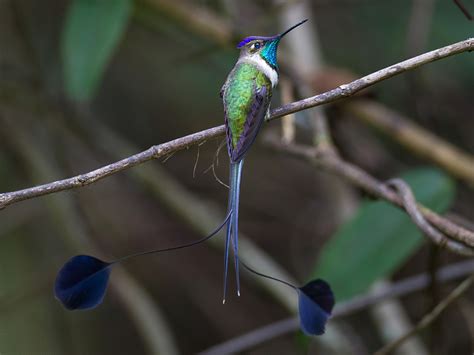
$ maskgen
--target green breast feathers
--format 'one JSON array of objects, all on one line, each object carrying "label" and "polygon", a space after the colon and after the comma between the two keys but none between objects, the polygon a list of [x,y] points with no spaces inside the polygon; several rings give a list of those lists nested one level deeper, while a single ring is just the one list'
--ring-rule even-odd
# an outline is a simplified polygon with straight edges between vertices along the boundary
[{"label": "green breast feathers", "polygon": [[241,62],[237,64],[228,77],[223,89],[222,97],[224,102],[226,124],[229,153],[232,161],[239,161],[253,142],[264,120],[270,101],[272,93],[272,85],[270,79],[254,65],[250,63]]}]

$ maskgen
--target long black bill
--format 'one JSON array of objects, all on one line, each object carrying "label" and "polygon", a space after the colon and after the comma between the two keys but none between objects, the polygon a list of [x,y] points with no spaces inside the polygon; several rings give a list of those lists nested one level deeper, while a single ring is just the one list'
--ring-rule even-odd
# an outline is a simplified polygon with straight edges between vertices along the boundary
[{"label": "long black bill", "polygon": [[288,33],[297,27],[308,21],[308,19],[306,19],[294,25],[278,36],[281,38],[283,37]]}]

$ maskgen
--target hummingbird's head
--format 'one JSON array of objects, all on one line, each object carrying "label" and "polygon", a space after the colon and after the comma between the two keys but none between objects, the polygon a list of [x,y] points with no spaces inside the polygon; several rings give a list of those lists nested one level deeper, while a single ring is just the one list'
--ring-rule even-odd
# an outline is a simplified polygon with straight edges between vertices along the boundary
[{"label": "hummingbird's head", "polygon": [[242,40],[237,46],[241,51],[240,57],[251,57],[258,56],[274,69],[277,70],[278,67],[277,62],[277,51],[280,40],[288,33],[292,30],[301,25],[307,21],[306,19],[294,25],[282,33],[271,37],[253,36],[248,37]]}]

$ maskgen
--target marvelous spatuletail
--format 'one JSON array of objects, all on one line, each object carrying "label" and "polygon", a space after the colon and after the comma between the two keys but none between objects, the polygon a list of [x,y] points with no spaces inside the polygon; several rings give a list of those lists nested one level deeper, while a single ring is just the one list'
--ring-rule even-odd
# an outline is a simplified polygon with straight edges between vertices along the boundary
[{"label": "marvelous spatuletail", "polygon": [[248,150],[253,143],[268,113],[272,92],[278,81],[277,50],[280,40],[289,32],[308,20],[304,20],[278,35],[267,37],[254,36],[248,37],[239,43],[240,55],[238,60],[228,77],[220,92],[224,105],[228,152],[230,159],[230,186],[228,210],[225,219],[211,234],[197,241],[178,246],[135,253],[108,263],[92,256],[84,255],[74,256],[62,267],[57,276],[54,289],[56,298],[69,310],[84,310],[94,308],[103,301],[106,291],[112,267],[135,257],[171,251],[191,247],[204,242],[215,235],[226,225],[224,276],[224,303],[227,290],[228,258],[230,246],[233,245],[237,288],[237,294],[240,295],[239,269],[240,264],[254,274],[283,283],[297,291],[299,302],[299,313],[301,328],[307,335],[321,335],[324,331],[326,322],[330,318],[334,302],[334,296],[328,284],[324,281],[319,279],[311,281],[302,287],[297,287],[285,281],[257,272],[240,261],[238,257],[238,218],[240,183],[244,158]]},{"label": "marvelous spatuletail", "polygon": [[303,20],[282,33],[271,37],[251,36],[244,39],[237,46],[240,50],[240,54],[236,64],[229,74],[222,88],[220,93],[224,106],[227,145],[230,162],[229,184],[230,188],[228,210],[232,210],[232,214],[227,226],[225,245],[223,303],[225,303],[227,288],[229,246],[233,245],[237,290],[237,294],[240,295],[239,267],[238,254],[238,221],[240,186],[244,157],[255,140],[268,114],[273,90],[278,83],[279,75],[277,60],[277,54],[278,46],[282,38],[291,31],[308,20]]}]

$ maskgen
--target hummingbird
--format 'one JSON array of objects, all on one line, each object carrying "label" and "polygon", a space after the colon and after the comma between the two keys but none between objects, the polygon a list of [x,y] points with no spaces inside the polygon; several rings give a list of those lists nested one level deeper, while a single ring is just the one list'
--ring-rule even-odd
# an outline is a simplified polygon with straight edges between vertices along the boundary
[{"label": "hummingbird", "polygon": [[226,298],[229,251],[232,244],[234,257],[237,288],[237,294],[240,295],[239,264],[243,265],[249,272],[268,279],[279,282],[294,289],[298,296],[298,305],[301,330],[308,335],[320,335],[324,333],[326,324],[331,316],[335,301],[335,297],[328,283],[320,279],[312,280],[300,287],[283,280],[264,274],[253,269],[238,258],[238,218],[240,186],[244,157],[256,138],[268,113],[273,90],[278,82],[277,50],[280,41],[286,34],[308,20],[303,20],[282,33],[271,37],[252,36],[244,39],[237,46],[240,50],[239,59],[228,76],[220,92],[224,107],[228,152],[230,160],[230,188],[227,215],[218,227],[206,237],[186,244],[134,253],[108,262],[89,255],[77,255],[68,260],[59,271],[55,281],[54,294],[67,310],[87,310],[102,304],[107,288],[112,267],[128,260],[147,255],[174,251],[195,246],[210,239],[226,226],[224,273],[224,289],[223,304]]},{"label": "hummingbird", "polygon": [[227,278],[229,262],[229,250],[232,244],[234,257],[237,289],[237,295],[240,295],[238,247],[238,222],[240,187],[242,171],[245,156],[255,140],[268,114],[273,90],[277,85],[279,77],[279,70],[277,60],[277,54],[278,46],[282,38],[294,29],[307,21],[307,18],[291,27],[282,33],[270,37],[256,36],[245,37],[236,47],[241,50],[239,57],[235,65],[229,74],[220,92],[221,97],[223,101],[228,153],[230,159],[228,212],[230,217],[227,223],[225,245],[224,268],[224,282],[223,303],[225,303],[227,288]]}]

